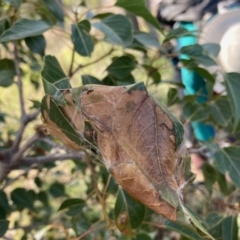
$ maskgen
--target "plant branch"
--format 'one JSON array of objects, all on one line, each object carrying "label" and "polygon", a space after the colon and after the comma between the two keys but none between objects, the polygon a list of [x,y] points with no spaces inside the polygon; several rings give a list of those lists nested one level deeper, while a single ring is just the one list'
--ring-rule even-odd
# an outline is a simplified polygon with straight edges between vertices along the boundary
[{"label": "plant branch", "polygon": [[99,58],[91,62],[84,65],[79,65],[76,69],[72,71],[71,75],[68,76],[71,77],[79,71],[79,70],[94,64],[100,61],[109,55],[114,51],[114,48],[112,47],[109,52],[108,52]]},{"label": "plant branch", "polygon": [[83,159],[87,156],[82,152],[71,152],[73,153],[68,153],[64,155],[57,156],[53,155],[47,156],[29,157],[24,157],[19,161],[21,165],[41,164],[44,163],[52,163],[56,161],[61,161],[73,159],[76,160]]}]

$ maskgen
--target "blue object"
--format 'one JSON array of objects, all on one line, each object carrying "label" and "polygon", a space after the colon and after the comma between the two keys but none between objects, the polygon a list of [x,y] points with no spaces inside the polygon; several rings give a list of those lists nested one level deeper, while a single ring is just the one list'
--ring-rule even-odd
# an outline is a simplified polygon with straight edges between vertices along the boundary
[{"label": "blue object", "polygon": [[[207,100],[207,93],[205,80],[199,75],[197,73],[186,68],[182,68],[181,71],[181,76],[182,82],[185,86],[184,95],[191,95],[198,94],[197,102],[202,103],[206,102]],[[191,122],[196,138],[201,141],[208,141],[215,137],[215,131],[213,126],[208,124],[205,124],[201,122]],[[178,39],[178,47],[179,49],[185,46],[187,46],[192,45],[197,43],[197,41],[196,37],[188,36],[184,37],[182,37]],[[180,27],[186,28],[187,30],[192,31],[197,31],[196,27],[193,23],[187,22],[183,22],[185,23],[180,23]],[[188,57],[184,55],[180,55],[180,59],[188,59]]]}]

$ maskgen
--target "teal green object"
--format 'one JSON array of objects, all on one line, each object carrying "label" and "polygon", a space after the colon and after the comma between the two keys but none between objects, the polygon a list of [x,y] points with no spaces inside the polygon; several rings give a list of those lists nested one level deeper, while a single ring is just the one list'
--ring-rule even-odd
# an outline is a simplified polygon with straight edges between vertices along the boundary
[{"label": "teal green object", "polygon": [[[207,100],[207,94],[206,85],[204,79],[195,72],[185,68],[181,68],[181,76],[182,82],[185,86],[184,94],[189,95],[198,94],[197,102],[202,103],[206,102]],[[215,137],[215,131],[212,125],[206,124],[199,122],[191,122],[196,138],[201,141],[208,141]],[[192,45],[197,43],[197,41],[196,37],[188,36],[184,37],[182,37],[178,39],[178,49],[183,48],[181,47]],[[196,27],[193,23],[185,22],[180,24],[180,27],[183,27],[190,31],[196,32],[197,31]],[[180,59],[187,59],[189,58],[185,55],[180,55]]]}]

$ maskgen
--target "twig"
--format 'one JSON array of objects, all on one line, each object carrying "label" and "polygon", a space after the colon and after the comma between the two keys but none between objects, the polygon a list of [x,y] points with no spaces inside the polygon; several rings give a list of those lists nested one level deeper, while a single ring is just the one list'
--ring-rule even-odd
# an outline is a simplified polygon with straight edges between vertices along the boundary
[{"label": "twig", "polygon": [[85,236],[92,232],[103,229],[107,227],[107,225],[103,225],[105,226],[100,226],[95,228],[91,228],[77,238],[76,240],[80,240],[81,239]]},{"label": "twig", "polygon": [[71,75],[68,76],[71,77],[79,71],[79,70],[94,64],[100,61],[109,55],[114,51],[114,48],[111,48],[110,51],[105,54],[99,58],[91,62],[84,65],[79,65],[76,69],[72,71]]},{"label": "twig", "polygon": [[64,155],[56,156],[55,155],[51,156],[47,156],[29,157],[24,157],[21,159],[20,160],[20,164],[23,165],[39,164],[46,163],[51,163],[57,161],[63,161],[72,159],[76,160],[81,159],[81,160],[85,158],[86,157],[84,153],[82,152],[72,152],[74,153],[69,153]]}]

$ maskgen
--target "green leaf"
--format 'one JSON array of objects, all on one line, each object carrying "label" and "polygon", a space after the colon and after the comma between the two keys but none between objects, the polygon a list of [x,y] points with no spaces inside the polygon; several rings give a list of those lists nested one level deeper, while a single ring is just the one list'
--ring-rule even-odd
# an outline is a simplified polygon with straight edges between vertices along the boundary
[{"label": "green leaf", "polygon": [[156,85],[159,84],[161,81],[161,76],[158,69],[154,67],[147,65],[144,64],[143,66],[147,72],[148,76],[152,78],[155,85],[156,83]]},{"label": "green leaf", "polygon": [[218,239],[222,239],[222,226],[223,216],[218,213],[214,212],[211,212],[207,217],[205,220],[205,224],[208,231],[211,235],[212,236],[217,240]]},{"label": "green leaf", "polygon": [[129,215],[130,225],[133,230],[134,229],[138,228],[141,224],[144,218],[145,214],[145,209],[144,205],[141,204],[130,197],[124,190],[120,189],[119,189],[115,205],[114,212],[114,217],[116,222],[121,213],[127,213],[128,217]]},{"label": "green leaf", "polygon": [[90,84],[103,84],[101,81],[94,77],[90,75],[82,75],[82,83],[83,85]]},{"label": "green leaf", "polygon": [[66,209],[68,209],[69,210],[65,213],[70,216],[75,216],[81,213],[82,210],[85,205],[85,201],[81,199],[75,198],[71,198],[73,199],[68,199],[63,202],[58,210],[58,211]]},{"label": "green leaf", "polygon": [[227,216],[222,222],[222,239],[225,240],[234,240],[238,239],[238,231],[237,218],[233,216]]},{"label": "green leaf", "polygon": [[203,104],[199,104],[188,102],[183,105],[183,114],[187,121],[190,122],[195,121],[200,122],[207,119],[209,115],[207,108],[202,105]]},{"label": "green leaf", "polygon": [[6,215],[7,215],[6,211],[1,205],[0,207],[0,221],[2,219],[6,219]]},{"label": "green leaf", "polygon": [[178,96],[178,92],[176,88],[170,88],[167,95],[167,105],[170,106],[176,103],[176,101],[177,103],[179,99]]},{"label": "green leaf", "polygon": [[132,28],[131,24],[129,20],[129,19],[122,15],[118,14],[104,18],[101,22],[99,22],[93,23],[93,26],[105,34],[105,38],[104,40],[109,43],[123,46],[127,46],[131,44],[133,39]]},{"label": "green leaf", "polygon": [[7,231],[8,229],[9,224],[10,222],[6,220],[0,220],[0,237],[3,237]]},{"label": "green leaf", "polygon": [[239,159],[240,153],[240,147],[226,147],[228,148],[223,148],[219,150],[215,153],[215,163],[218,170],[224,174],[227,172],[232,180],[239,189],[240,187],[240,157]]},{"label": "green leaf", "polygon": [[168,220],[167,220],[164,226],[168,229],[171,230],[175,231],[188,238],[192,240],[202,240],[202,239],[197,233],[194,229],[189,226]]},{"label": "green leaf", "polygon": [[240,85],[240,73],[226,73],[224,76],[226,87],[229,98],[234,115],[235,122],[234,126],[235,130],[240,120],[240,103],[239,99]]},{"label": "green leaf", "polygon": [[205,163],[201,166],[201,170],[202,169],[205,181],[204,183],[209,192],[212,193],[212,185],[216,182],[217,178],[217,174],[215,170],[210,164],[206,163]]},{"label": "green leaf", "polygon": [[138,233],[135,238],[135,240],[152,240],[152,238],[146,233]]},{"label": "green leaf", "polygon": [[9,205],[7,196],[5,192],[1,190],[0,191],[0,206],[1,206],[7,211],[11,210],[10,209],[10,206]]},{"label": "green leaf", "polygon": [[39,35],[37,36],[36,36],[25,38],[25,42],[29,49],[34,53],[35,53],[39,54],[43,56],[44,54],[45,49],[46,47],[46,43],[45,39],[43,35]]},{"label": "green leaf", "polygon": [[5,58],[0,60],[0,86],[4,87],[8,87],[13,83],[15,74],[15,66],[13,61]]},{"label": "green leaf", "polygon": [[134,59],[128,56],[124,56],[114,59],[113,61],[107,68],[107,70],[110,74],[119,79],[123,79],[129,75],[134,68],[135,70],[136,64],[136,63]]},{"label": "green leaf", "polygon": [[61,67],[59,63],[55,57],[48,55],[44,57],[44,67],[41,73],[43,84],[44,90],[46,94],[51,96],[64,106],[65,102],[65,101],[60,90],[61,89],[66,89],[71,88],[70,82],[68,77],[66,76]]},{"label": "green leaf", "polygon": [[2,33],[7,30],[10,26],[9,21],[8,20],[3,18],[3,19],[0,20],[0,37]]},{"label": "green leaf", "polygon": [[145,46],[148,47],[153,47],[157,49],[161,48],[160,47],[159,41],[155,38],[149,33],[145,32],[142,32],[138,31],[140,32],[135,32],[134,34],[134,38],[139,42]]},{"label": "green leaf", "polygon": [[227,183],[225,175],[218,171],[217,174],[217,181],[221,191],[224,195],[228,195],[229,191],[228,187],[228,183]]},{"label": "green leaf", "polygon": [[209,56],[208,55],[204,50],[199,44],[194,44],[196,45],[191,45],[183,47],[180,49],[180,53],[186,55],[190,58],[197,62],[197,63],[205,66],[209,66],[216,65],[216,62]]},{"label": "green leaf", "polygon": [[119,0],[114,4],[117,6],[121,7],[134,14],[141,17],[146,21],[156,28],[161,31],[162,30],[157,20],[149,11],[146,7],[145,2],[144,0],[130,0],[132,1],[126,0]]},{"label": "green leaf", "polygon": [[20,7],[22,0],[3,0],[7,3],[8,3],[17,9]]},{"label": "green leaf", "polygon": [[211,43],[205,43],[207,44],[203,44],[202,46],[205,51],[210,55],[211,55],[215,57],[217,57],[220,51],[220,49],[221,49],[219,44]]},{"label": "green leaf", "polygon": [[41,20],[40,20],[21,19],[16,22],[15,22],[13,26],[4,32],[0,37],[0,42],[4,42],[21,39],[34,36],[37,36],[50,29],[52,26],[51,24],[45,21]]},{"label": "green leaf", "polygon": [[216,82],[215,81],[215,77],[205,69],[200,67],[192,67],[194,68],[189,68],[194,71],[199,75],[201,76],[206,80],[207,80],[212,83]]},{"label": "green leaf", "polygon": [[62,3],[62,0],[43,0],[44,3],[49,10],[56,18],[59,23],[63,23],[64,21],[64,14],[63,9],[64,7]]},{"label": "green leaf", "polygon": [[209,107],[210,113],[214,121],[219,125],[223,127],[226,127],[231,119],[232,118],[232,114],[231,107],[227,98],[223,97],[221,97],[210,103]]},{"label": "green leaf", "polygon": [[179,27],[181,28],[172,29],[167,35],[164,40],[164,42],[167,42],[171,40],[172,39],[178,38],[186,36],[193,36],[197,35],[192,32],[187,30],[188,29],[183,28]]},{"label": "green leaf", "polygon": [[66,196],[65,192],[65,188],[64,185],[58,182],[54,182],[49,188],[49,191],[52,196],[56,198],[59,197]]},{"label": "green leaf", "polygon": [[80,22],[72,25],[71,34],[71,38],[74,45],[74,48],[76,52],[83,56],[91,56],[91,54],[94,48],[94,44],[91,35],[89,34],[91,26],[89,21],[88,20],[84,20]]},{"label": "green leaf", "polygon": [[15,188],[11,193],[11,198],[12,200],[18,207],[23,208],[33,209],[33,201],[29,194],[28,193],[24,188]]},{"label": "green leaf", "polygon": [[82,145],[82,138],[79,132],[78,133],[69,121],[64,115],[56,103],[53,99],[50,99],[50,108],[48,108],[46,102],[46,98],[43,98],[42,105],[42,109],[46,111],[49,117],[62,131],[70,140],[79,145]]}]

